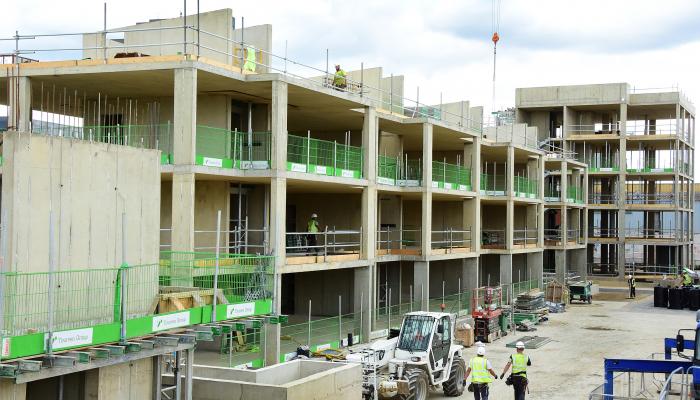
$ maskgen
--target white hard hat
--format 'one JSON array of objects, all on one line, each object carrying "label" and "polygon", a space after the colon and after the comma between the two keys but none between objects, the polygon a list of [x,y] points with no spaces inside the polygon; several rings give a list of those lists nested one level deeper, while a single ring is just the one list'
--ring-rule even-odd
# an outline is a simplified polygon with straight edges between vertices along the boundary
[{"label": "white hard hat", "polygon": [[316,213],[313,213],[311,216],[311,218],[317,218],[318,217]]},{"label": "white hard hat", "polygon": [[524,349],[525,347],[524,343],[522,341],[518,341],[515,346],[517,350],[518,349]]},{"label": "white hard hat", "polygon": [[484,356],[486,352],[486,348],[483,346],[479,346],[477,349],[477,355],[482,356]]},{"label": "white hard hat", "polygon": [[485,347],[485,344],[483,342],[479,341],[478,340],[475,344],[476,347]]}]

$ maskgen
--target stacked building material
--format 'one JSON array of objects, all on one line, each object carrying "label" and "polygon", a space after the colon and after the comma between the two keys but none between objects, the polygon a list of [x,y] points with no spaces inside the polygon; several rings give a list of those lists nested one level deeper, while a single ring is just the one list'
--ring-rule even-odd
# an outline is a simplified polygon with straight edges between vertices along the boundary
[{"label": "stacked building material", "polygon": [[517,296],[515,306],[516,310],[535,311],[545,308],[545,304],[544,293],[538,289],[534,289],[527,292],[521,294]]}]

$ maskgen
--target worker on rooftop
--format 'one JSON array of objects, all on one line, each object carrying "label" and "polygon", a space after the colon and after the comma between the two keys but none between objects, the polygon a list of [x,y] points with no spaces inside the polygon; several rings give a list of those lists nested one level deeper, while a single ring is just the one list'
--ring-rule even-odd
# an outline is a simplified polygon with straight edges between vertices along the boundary
[{"label": "worker on rooftop", "polygon": [[345,89],[347,86],[347,81],[346,72],[341,68],[339,64],[335,65],[335,67],[336,72],[333,79],[333,86],[340,89]]},{"label": "worker on rooftop", "polygon": [[526,371],[527,367],[532,365],[529,356],[524,354],[525,344],[521,341],[516,342],[516,353],[511,355],[509,360],[500,376],[502,380],[509,367],[512,367],[511,375],[505,384],[511,382],[513,386],[515,400],[524,400],[526,389],[528,385],[528,381]]},{"label": "worker on rooftop", "polygon": [[309,250],[309,252],[318,253],[317,242],[317,236],[319,229],[318,217],[316,213],[313,213],[310,219],[307,224],[307,233],[308,231],[307,239]]},{"label": "worker on rooftop", "polygon": [[256,58],[256,54],[255,49],[252,45],[247,45],[244,50],[245,52],[245,61],[243,69],[246,71],[255,72],[257,63]]},{"label": "worker on rooftop", "polygon": [[471,373],[472,377],[468,390],[474,392],[474,400],[488,400],[489,394],[489,385],[493,380],[490,378],[498,379],[497,373],[495,373],[491,364],[485,357],[486,348],[482,345],[477,347],[477,356],[470,359],[467,370],[465,373],[465,381]]}]

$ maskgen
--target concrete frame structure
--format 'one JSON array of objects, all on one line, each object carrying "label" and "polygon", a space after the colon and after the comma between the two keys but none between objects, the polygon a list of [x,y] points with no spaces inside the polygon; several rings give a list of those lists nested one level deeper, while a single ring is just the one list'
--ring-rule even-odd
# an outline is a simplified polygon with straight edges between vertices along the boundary
[{"label": "concrete frame structure", "polygon": [[587,194],[588,211],[584,228],[587,232],[587,272],[592,275],[622,277],[631,273],[639,278],[675,272],[678,267],[694,265],[692,253],[693,228],[691,222],[693,218],[695,113],[694,106],[677,88],[646,90],[635,89],[626,83],[522,88],[516,90],[516,121],[539,127],[539,140],[551,144],[587,164]]}]

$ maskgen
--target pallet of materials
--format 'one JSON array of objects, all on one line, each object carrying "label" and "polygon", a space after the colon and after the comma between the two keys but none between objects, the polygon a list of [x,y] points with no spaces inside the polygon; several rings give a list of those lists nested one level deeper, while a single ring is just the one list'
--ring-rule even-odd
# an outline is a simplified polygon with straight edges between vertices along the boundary
[{"label": "pallet of materials", "polygon": [[539,310],[545,308],[545,293],[537,289],[533,289],[529,291],[521,294],[516,297],[515,308],[517,310],[523,310],[532,311]]}]

